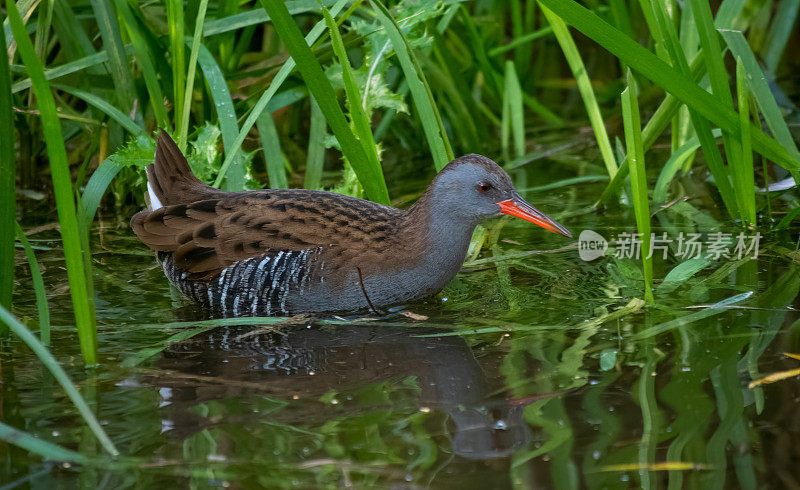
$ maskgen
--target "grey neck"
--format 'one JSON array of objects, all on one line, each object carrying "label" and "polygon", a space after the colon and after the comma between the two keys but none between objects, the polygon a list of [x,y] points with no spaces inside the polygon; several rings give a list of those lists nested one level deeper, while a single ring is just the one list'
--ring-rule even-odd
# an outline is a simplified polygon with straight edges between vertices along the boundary
[{"label": "grey neck", "polygon": [[407,213],[409,227],[417,228],[407,235],[413,240],[421,241],[417,247],[408,247],[420,251],[420,256],[416,262],[415,275],[421,283],[428,283],[429,289],[438,290],[448,283],[459,271],[466,256],[472,234],[478,221],[471,222],[452,216],[452,210],[448,210],[445,205],[437,205],[436,201],[423,196]]}]

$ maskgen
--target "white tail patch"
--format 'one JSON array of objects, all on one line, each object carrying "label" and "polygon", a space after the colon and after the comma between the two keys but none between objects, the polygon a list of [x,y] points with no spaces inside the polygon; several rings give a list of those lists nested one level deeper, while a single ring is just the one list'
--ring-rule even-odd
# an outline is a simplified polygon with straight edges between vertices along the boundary
[{"label": "white tail patch", "polygon": [[151,211],[157,210],[163,207],[163,204],[161,203],[148,180],[147,185],[148,195],[149,195]]}]

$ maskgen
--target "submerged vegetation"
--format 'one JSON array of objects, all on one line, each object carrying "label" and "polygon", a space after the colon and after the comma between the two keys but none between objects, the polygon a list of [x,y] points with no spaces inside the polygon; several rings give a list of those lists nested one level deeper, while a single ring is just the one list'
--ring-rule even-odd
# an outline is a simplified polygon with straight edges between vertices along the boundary
[{"label": "submerged vegetation", "polygon": [[[455,156],[474,151],[492,157],[508,171],[523,192],[566,195],[561,215],[577,229],[615,231],[603,268],[558,255],[531,265],[531,251],[518,251],[499,238],[504,221],[476,232],[466,268],[476,272],[450,286],[440,324],[432,339],[461,335],[473,346],[514,335],[499,368],[510,396],[521,398],[587,386],[587,358],[599,358],[599,370],[581,403],[592,419],[606,421],[609,436],[591,441],[592,451],[604,455],[602,465],[587,451],[582,473],[631,472],[644,487],[658,484],[656,462],[702,461],[717,477],[726,473],[726,443],[747,445],[746,407],[765,410],[763,386],[740,391],[740,374],[759,379],[758,362],[788,320],[786,309],[798,294],[796,231],[800,207],[800,154],[796,144],[800,64],[788,54],[800,48],[797,0],[642,0],[635,2],[404,0],[385,4],[378,0],[265,0],[251,1],[5,0],[0,51],[10,63],[0,63],[0,251],[0,320],[33,350],[66,391],[89,430],[76,453],[1,423],[0,438],[50,460],[81,463],[92,469],[110,463],[98,450],[114,456],[136,436],[106,433],[83,398],[45,346],[70,350],[70,332],[76,331],[85,372],[73,369],[73,377],[95,378],[104,336],[116,322],[94,284],[105,283],[98,260],[97,214],[112,215],[113,227],[125,227],[132,212],[144,205],[144,167],[152,161],[157,128],[171,133],[201,180],[227,190],[298,187],[324,189],[402,206],[413,200],[431,176]],[[373,469],[371,455],[352,453],[345,439],[368,426],[372,444],[383,444],[381,424],[389,424],[418,455],[406,468],[415,479],[435,466],[435,451],[418,413],[402,419],[386,410],[370,420],[341,417],[302,432],[287,421],[260,430],[277,442],[306,444],[338,464],[321,463],[314,484],[278,457],[259,461],[277,473],[246,480],[270,486],[294,477],[300,486],[336,484],[339,475],[362,474],[369,486],[389,477]],[[515,452],[508,474],[511,484],[535,484],[525,465],[546,453],[552,458],[555,484],[571,487],[576,470],[570,456],[574,428],[561,424],[568,408],[560,398],[546,399],[525,407],[526,423],[544,428],[544,440]],[[611,448],[620,421],[605,413],[598,398],[633,366],[642,374],[633,383],[643,423],[638,447]],[[106,354],[126,370],[150,361],[164,350],[230,321],[145,324],[145,313],[132,328],[139,346],[156,331],[165,337],[128,357]],[[47,300],[54,286],[43,279],[38,260],[56,253],[65,264],[71,306]],[[393,386],[350,393],[354,399],[406,404],[417,387],[412,375]],[[727,239],[726,253],[686,255],[683,242],[664,243],[659,236]],[[23,230],[57,218],[62,248],[36,243]],[[737,480],[746,488],[758,479],[749,452],[732,456]],[[183,447],[185,460],[214,453],[205,428]],[[728,318],[732,338],[685,330],[690,324]],[[698,399],[703,424],[718,416],[719,427],[708,437],[693,426],[698,413],[677,408]],[[655,339],[666,332],[684,347],[667,366]],[[576,291],[590,295],[577,301],[585,316],[552,309],[551,301],[576,298]],[[504,301],[471,311],[472,292],[485,288]],[[543,280],[536,290],[512,282],[512,269],[534,273]],[[760,245],[727,253],[754,236],[764,237],[769,262],[755,261]],[[211,417],[227,412],[227,400],[191,408]],[[656,399],[657,390],[675,414],[669,435]],[[190,467],[187,478],[222,481],[226,475]],[[667,465],[670,488],[681,488],[685,468]],[[535,359],[543,376],[531,384],[525,359]],[[675,379],[657,388],[651,373],[670,371]],[[279,413],[286,403],[269,398],[259,410]],[[638,241],[639,254],[624,250],[623,233]],[[138,466],[139,460],[114,459],[115,471]],[[386,460],[405,461],[398,449],[383,449]],[[532,302],[548,311],[540,319],[528,310]],[[123,290],[147,297],[147,291],[129,283]],[[462,329],[450,313],[471,318]],[[787,348],[797,348],[795,321]],[[19,305],[20,289],[36,300]],[[714,400],[702,392],[711,378]],[[748,338],[751,323],[765,332]],[[721,481],[693,476],[692,484]],[[281,321],[256,318],[258,326]],[[327,404],[339,395],[320,394]]]}]

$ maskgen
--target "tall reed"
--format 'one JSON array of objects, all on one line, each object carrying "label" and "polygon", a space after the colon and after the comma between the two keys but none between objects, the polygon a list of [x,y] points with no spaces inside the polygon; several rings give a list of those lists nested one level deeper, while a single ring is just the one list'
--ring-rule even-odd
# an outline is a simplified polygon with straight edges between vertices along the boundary
[{"label": "tall reed", "polygon": [[54,99],[44,73],[42,64],[36,54],[15,4],[11,0],[7,0],[6,5],[11,28],[19,50],[31,80],[37,99],[50,162],[50,166],[70,287],[70,291],[82,354],[86,364],[92,365],[97,363],[97,342],[93,296],[94,292],[87,287],[87,271],[85,267],[84,253],[89,253],[82,246],[75,204],[75,200],[60,123],[57,113]]},{"label": "tall reed", "polygon": [[[13,121],[13,99],[10,74],[5,35],[0,37],[0,119],[7,122],[0,125],[0,237],[10,237],[14,235],[16,198],[15,191],[16,167],[16,158],[14,145],[15,127],[8,122]],[[14,241],[10,239],[2,239],[0,243],[0,306],[10,309],[11,305],[14,280]]]}]

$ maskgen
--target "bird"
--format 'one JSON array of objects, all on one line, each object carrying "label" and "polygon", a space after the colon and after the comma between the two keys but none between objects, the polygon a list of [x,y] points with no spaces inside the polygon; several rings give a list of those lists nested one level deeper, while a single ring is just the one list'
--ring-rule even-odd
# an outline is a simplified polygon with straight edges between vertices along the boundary
[{"label": "bird", "polygon": [[521,218],[552,232],[571,237],[571,232],[521,198],[508,174],[496,163],[483,155],[468,154],[452,160],[437,174],[419,199],[406,210],[328,191],[299,189],[268,189],[227,192],[205,184],[193,174],[184,155],[163,129],[157,139],[154,162],[146,167],[148,208],[132,216],[131,226],[138,238],[154,252],[169,282],[189,298],[227,316],[281,316],[303,314],[372,311],[437,294],[461,270],[475,226],[486,220],[506,214]]}]

